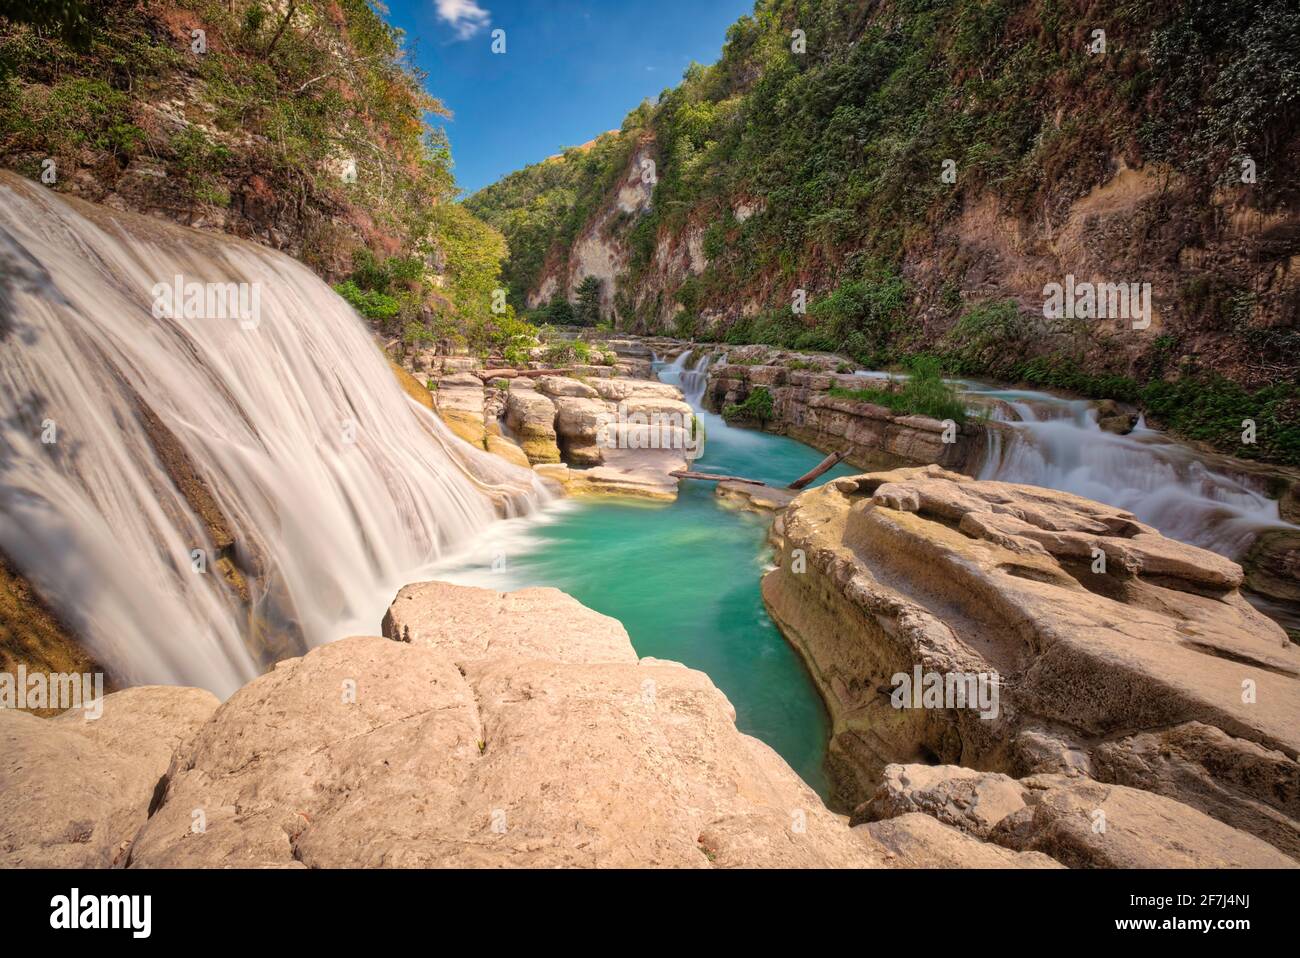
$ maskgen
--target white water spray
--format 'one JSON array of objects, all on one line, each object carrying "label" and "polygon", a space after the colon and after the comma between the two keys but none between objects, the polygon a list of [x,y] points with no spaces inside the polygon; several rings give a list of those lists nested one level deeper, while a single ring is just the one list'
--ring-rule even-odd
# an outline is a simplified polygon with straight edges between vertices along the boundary
[{"label": "white water spray", "polygon": [[[0,184],[0,551],[27,576],[89,649],[122,683],[194,683],[225,696],[258,673],[272,657],[352,634],[373,634],[396,590],[488,526],[498,516],[527,512],[542,494],[534,476],[457,441],[434,415],[405,396],[356,313],[299,262],[259,247],[68,201],[37,185],[3,174]],[[155,319],[149,291],[179,275],[204,283],[260,283],[260,318],[254,329],[236,319]],[[213,499],[236,543],[232,556],[246,572],[250,600],[243,602],[215,567],[216,546],[145,422],[151,414],[172,435]],[[272,650],[258,637],[266,633],[282,637]],[[207,557],[206,572],[196,571],[195,550]]]},{"label": "white water spray", "polygon": [[1066,491],[1126,509],[1168,536],[1236,558],[1240,557],[1261,530],[1282,525],[1277,502],[1265,496],[1263,484],[1247,472],[1235,472],[1139,423],[1129,435],[1110,434],[1097,424],[1095,406],[1086,400],[1067,400],[1044,392],[999,389],[971,381],[957,382],[971,396],[1006,404],[994,406],[992,418],[1008,425],[1007,438],[1000,429],[989,429],[990,446],[978,478],[1031,484]]}]

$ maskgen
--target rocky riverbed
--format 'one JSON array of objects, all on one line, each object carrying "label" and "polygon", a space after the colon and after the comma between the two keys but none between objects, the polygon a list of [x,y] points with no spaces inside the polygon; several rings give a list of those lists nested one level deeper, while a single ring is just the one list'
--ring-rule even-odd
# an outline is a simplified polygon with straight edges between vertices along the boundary
[{"label": "rocky riverbed", "polygon": [[[621,625],[551,588],[508,593],[429,582],[401,589],[383,623],[384,636],[349,638],[282,662],[223,703],[197,688],[139,687],[108,695],[96,720],[75,709],[50,720],[7,710],[0,713],[0,861],[7,866],[188,867],[656,866],[661,867],[1031,867],[1149,865],[1291,867],[1293,861],[1263,840],[1166,796],[1089,778],[1079,769],[1015,780],[960,768],[888,766],[873,804],[852,819],[831,812],[770,748],[735,729],[733,708],[706,675],[672,662],[637,658]],[[1102,833],[1090,829],[1098,809],[1110,824]]]}]

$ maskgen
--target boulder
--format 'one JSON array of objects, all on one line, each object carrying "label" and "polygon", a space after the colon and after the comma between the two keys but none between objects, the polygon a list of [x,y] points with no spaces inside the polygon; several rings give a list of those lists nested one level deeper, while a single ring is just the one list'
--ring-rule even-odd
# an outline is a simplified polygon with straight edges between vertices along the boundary
[{"label": "boulder", "polygon": [[185,688],[140,686],[113,693],[96,702],[48,719],[9,709],[0,710],[0,865],[7,867],[109,867],[123,865],[130,853],[133,839],[166,784],[163,780],[174,750],[212,716],[220,703],[209,691]]},{"label": "boulder", "polygon": [[348,638],[286,661],[237,692],[174,757],[158,807],[134,841],[132,867],[257,866],[269,867],[594,866],[629,867],[870,867],[884,865],[886,852],[868,835],[848,829],[770,748],[736,730],[734,709],[704,674],[674,663],[637,658],[622,626],[552,589],[531,589],[511,594],[427,582],[403,589],[385,621],[385,630],[407,642],[375,637]]},{"label": "boulder", "polygon": [[522,381],[518,381],[512,386],[506,401],[506,424],[518,439],[518,443],[531,463],[548,463],[559,462],[561,458],[555,428],[556,409],[551,399],[531,388],[523,388]]},{"label": "boulder", "polygon": [[[1300,649],[1240,595],[1241,568],[1220,556],[1166,538],[1125,511],[1051,489],[970,479],[933,466],[840,479],[801,494],[785,511],[774,533],[778,567],[763,580],[763,595],[774,620],[804,657],[828,704],[834,725],[829,764],[840,802],[852,807],[873,796],[889,763],[959,764],[1019,776],[1042,772],[1098,776],[1142,786],[1293,852],[1299,814],[1294,798],[1300,771]],[[1147,738],[1190,723],[1212,730],[1179,738],[1186,746],[1165,751]],[[897,694],[916,678],[936,677],[942,693],[932,702]],[[994,709],[972,701],[980,688],[996,696]],[[959,688],[972,689],[963,701],[951,696]]]},{"label": "boulder", "polygon": [[1136,425],[1139,416],[1136,411],[1122,406],[1114,400],[1107,399],[1099,402],[1095,405],[1096,420],[1099,427],[1104,431],[1120,435],[1127,435]]},{"label": "boulder", "polygon": [[596,396],[593,389],[591,396],[557,396],[554,401],[557,412],[555,423],[557,438],[565,461],[574,466],[598,466],[604,462],[602,451],[603,434],[605,425],[614,418],[606,402]]}]

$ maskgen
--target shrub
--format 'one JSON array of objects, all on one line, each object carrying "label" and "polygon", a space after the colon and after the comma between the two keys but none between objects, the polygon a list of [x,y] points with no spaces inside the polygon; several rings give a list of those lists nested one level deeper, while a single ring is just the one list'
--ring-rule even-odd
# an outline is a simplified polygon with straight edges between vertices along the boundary
[{"label": "shrub", "polygon": [[910,376],[897,390],[877,388],[850,389],[836,386],[830,390],[832,396],[881,405],[896,413],[904,415],[921,415],[942,421],[949,420],[960,423],[967,418],[966,408],[956,389],[941,378],[939,359],[933,357],[917,356],[910,363]]},{"label": "shrub", "polygon": [[752,389],[743,402],[726,406],[722,413],[724,420],[729,423],[736,421],[755,421],[761,425],[771,420],[773,413],[773,401],[770,393],[765,387],[759,386]]}]

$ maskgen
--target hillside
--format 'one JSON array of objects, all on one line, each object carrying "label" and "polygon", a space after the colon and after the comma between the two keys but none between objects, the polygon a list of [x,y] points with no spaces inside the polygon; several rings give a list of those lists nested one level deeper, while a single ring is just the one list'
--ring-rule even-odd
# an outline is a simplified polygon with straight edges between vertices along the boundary
[{"label": "hillside", "polygon": [[240,236],[295,256],[331,283],[374,323],[377,333],[416,344],[442,339],[484,347],[516,332],[513,313],[493,315],[489,307],[505,248],[501,236],[458,206],[448,144],[424,119],[447,109],[425,92],[424,77],[408,63],[401,36],[367,0],[220,0],[99,0],[38,0],[9,7],[10,20],[0,15],[0,164],[57,189],[120,210],[140,212],[194,227]]},{"label": "hillside", "polygon": [[[633,112],[600,151],[572,152],[516,173],[472,197],[467,206],[505,233],[511,251],[506,270],[521,304],[545,308],[560,291],[571,301],[589,275],[600,282],[605,318],[623,330],[846,352],[866,367],[895,365],[918,353],[938,354],[951,372],[1050,386],[1144,404],[1152,420],[1244,456],[1300,463],[1300,362],[1297,187],[1300,164],[1300,12],[1282,0],[1117,5],[1057,0],[885,0],[881,2],[758,0],[754,13],[731,26],[718,64],[690,67],[681,84]],[[1045,315],[1045,286],[1076,282],[1149,285],[1149,311],[1104,318]],[[1241,444],[1242,419],[1259,424],[1259,443]]]}]

